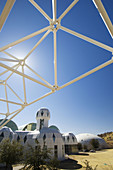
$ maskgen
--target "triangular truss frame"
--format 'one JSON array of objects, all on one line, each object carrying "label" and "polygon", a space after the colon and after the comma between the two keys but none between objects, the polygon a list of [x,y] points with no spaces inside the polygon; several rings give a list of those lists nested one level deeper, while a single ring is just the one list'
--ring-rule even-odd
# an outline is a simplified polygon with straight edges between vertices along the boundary
[{"label": "triangular truss frame", "polygon": [[[57,77],[57,32],[59,29],[64,31],[79,38],[95,45],[108,51],[113,55],[113,48],[109,46],[95,40],[79,33],[62,26],[61,21],[65,16],[79,1],[80,0],[74,0],[68,7],[60,16],[61,17],[57,18],[56,11],[57,10],[56,5],[56,1],[58,0],[52,0],[52,6],[53,18],[50,18],[44,10],[33,0],[28,0],[49,22],[48,26],[22,38],[0,48],[0,52],[1,52],[5,54],[10,58],[1,58],[0,56],[0,67],[7,69],[1,73],[0,72],[0,76],[4,75],[6,73],[11,72],[8,77],[4,80],[0,80],[0,85],[3,85],[5,89],[5,99],[0,99],[1,102],[6,102],[7,106],[7,113],[0,113],[0,114],[6,116],[0,124],[0,127],[2,127],[6,124],[17,115],[26,107],[38,101],[67,86],[68,86],[73,83],[78,81],[83,78],[107,66],[113,63],[113,58],[106,62],[89,71],[74,79],[61,86],[58,86]],[[31,54],[45,38],[46,37],[47,37],[50,32],[53,32],[53,36],[54,52],[54,85],[51,84],[35,71],[27,64],[26,63],[27,58],[31,55]],[[14,56],[11,54],[5,51],[6,50],[24,41],[36,36],[37,35],[42,34],[40,33],[44,33],[44,34],[40,39],[23,59],[18,59],[18,57]],[[44,95],[29,103],[27,102],[26,91],[26,84],[25,79],[28,79],[49,89],[50,89],[50,92]],[[113,38],[113,25],[101,1],[102,0],[92,0],[104,22],[112,38]],[[23,101],[21,98],[7,82],[14,73],[21,76],[23,80],[24,97]],[[13,6],[15,2],[15,0],[7,0],[6,4],[0,17],[0,30],[1,30]],[[7,89],[8,87],[12,92],[18,99],[21,102],[17,102],[8,100],[8,96]],[[39,78],[42,80],[40,81],[26,74],[25,73],[24,68],[26,67],[32,72]],[[9,111],[9,103],[20,106],[20,108],[12,112]],[[10,63],[11,62],[15,63],[16,64],[12,66],[4,64],[5,61]],[[21,66],[22,71],[18,71],[19,66],[20,68]],[[6,122],[4,121],[10,116],[11,116]]]}]

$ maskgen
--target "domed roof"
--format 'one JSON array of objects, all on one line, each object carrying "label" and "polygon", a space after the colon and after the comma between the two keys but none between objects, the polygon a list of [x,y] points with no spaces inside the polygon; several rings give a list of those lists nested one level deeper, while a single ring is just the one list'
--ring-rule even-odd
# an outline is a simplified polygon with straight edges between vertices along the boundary
[{"label": "domed roof", "polygon": [[84,134],[80,134],[76,135],[76,137],[78,142],[85,141],[93,139],[103,139],[98,136],[93,134],[87,133],[82,133]]},{"label": "domed roof", "polygon": [[77,141],[79,143],[83,144],[84,146],[84,144],[88,146],[89,148],[90,146],[90,142],[93,138],[94,139],[98,140],[100,146],[98,147],[103,148],[107,148],[107,143],[104,141],[105,140],[100,137],[96,135],[88,133],[82,133],[84,134],[80,134],[76,135]]},{"label": "domed roof", "polygon": [[46,108],[42,108],[38,110],[36,116],[36,118],[50,118],[50,111]]},{"label": "domed roof", "polygon": [[13,134],[14,134],[12,130],[11,129],[11,128],[5,126],[1,128],[0,131],[0,142],[4,139],[9,138],[11,141],[13,138]]},{"label": "domed roof", "polygon": [[[18,128],[16,124],[16,123],[11,120],[4,126],[6,126],[12,129],[13,131],[18,130]],[[0,119],[0,121],[1,123],[3,119]],[[6,122],[8,119],[5,120],[5,121]]]},{"label": "domed roof", "polygon": [[49,126],[50,129],[54,129],[60,132],[60,131],[57,126],[53,125]]},{"label": "domed roof", "polygon": [[67,144],[77,144],[77,140],[74,134],[72,133],[65,133],[61,136],[63,136],[64,143]]}]

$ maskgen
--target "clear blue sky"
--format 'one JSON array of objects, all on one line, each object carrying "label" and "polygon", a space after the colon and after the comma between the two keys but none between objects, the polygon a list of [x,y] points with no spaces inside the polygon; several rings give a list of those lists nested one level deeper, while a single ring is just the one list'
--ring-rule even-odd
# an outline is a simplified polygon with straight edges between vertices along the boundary
[{"label": "clear blue sky", "polygon": [[[47,107],[50,111],[51,114],[50,125],[54,124],[63,132],[72,132],[75,134],[83,133],[87,132],[96,134],[109,131],[113,131],[113,64],[110,65],[71,85],[45,98],[26,108],[17,116],[13,119],[17,124],[18,126],[32,122],[36,122],[35,118],[37,110],[41,107]],[[58,76],[58,85],[60,86],[67,82],[97,66],[111,59],[112,55],[111,53],[103,49],[60,30],[57,31],[57,36]],[[113,40],[110,35],[99,14],[92,1],[93,0],[79,0],[79,1],[64,18],[61,23],[61,25],[87,36],[112,47],[113,47]],[[28,0],[17,0],[0,34],[0,47],[5,45],[34,32],[49,25],[48,21],[34,8]],[[53,33],[51,32],[45,39],[29,57],[27,63],[38,73],[52,84],[54,84],[53,63],[54,59],[53,56]],[[37,41],[41,38],[44,33],[39,35],[7,50],[10,53],[20,58],[24,58],[26,54],[30,51]],[[27,93],[27,100],[30,101],[41,96],[49,90],[40,86],[27,80],[26,79]],[[23,88],[21,84],[22,79],[18,76],[14,74],[8,82],[18,93],[23,99]],[[35,0],[45,11],[52,19],[52,7],[51,0]],[[73,0],[57,0],[57,17],[59,17],[62,13],[70,4]],[[113,0],[102,0],[112,22],[113,24]],[[6,0],[2,0],[0,3],[0,11],[2,10]],[[0,87],[0,98],[4,96],[2,87]],[[0,105],[1,110],[5,112],[5,105]],[[8,99],[12,100],[13,96],[9,93]],[[7,57],[2,52],[0,57]],[[26,70],[26,74],[32,74]],[[3,75],[0,79],[4,79]],[[0,71],[2,71],[1,67]]]}]

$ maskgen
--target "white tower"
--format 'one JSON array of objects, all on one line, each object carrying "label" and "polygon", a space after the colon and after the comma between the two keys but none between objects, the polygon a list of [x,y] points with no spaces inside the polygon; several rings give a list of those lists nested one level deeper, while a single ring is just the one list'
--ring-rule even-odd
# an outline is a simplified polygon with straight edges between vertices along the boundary
[{"label": "white tower", "polygon": [[37,130],[40,130],[44,127],[48,127],[48,122],[50,119],[50,113],[48,109],[46,108],[41,108],[41,109],[37,111],[36,117],[37,121]]}]

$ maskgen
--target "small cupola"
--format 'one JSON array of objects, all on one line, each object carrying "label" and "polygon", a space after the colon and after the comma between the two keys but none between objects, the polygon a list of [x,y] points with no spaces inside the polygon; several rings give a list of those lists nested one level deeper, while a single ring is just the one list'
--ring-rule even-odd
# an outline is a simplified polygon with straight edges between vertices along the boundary
[{"label": "small cupola", "polygon": [[46,108],[42,108],[38,110],[36,115],[37,123],[37,130],[40,130],[44,127],[48,127],[48,122],[50,118],[50,111]]}]

